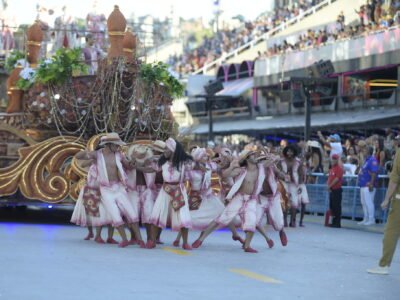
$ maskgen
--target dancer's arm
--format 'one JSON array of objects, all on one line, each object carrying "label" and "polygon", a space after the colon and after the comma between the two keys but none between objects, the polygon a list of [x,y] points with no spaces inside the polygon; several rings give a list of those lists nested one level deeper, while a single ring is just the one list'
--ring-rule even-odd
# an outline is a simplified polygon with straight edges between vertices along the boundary
[{"label": "dancer's arm", "polygon": [[75,156],[77,158],[75,159],[88,160],[96,160],[97,158],[96,151],[84,151],[86,150],[78,152]]},{"label": "dancer's arm", "polygon": [[160,169],[157,164],[158,157],[153,157],[150,159],[145,160],[143,165],[137,164],[136,166],[137,170],[141,171],[144,173],[152,173],[160,171]]},{"label": "dancer's arm", "polygon": [[274,166],[274,171],[276,176],[280,179],[286,182],[287,181],[291,180],[290,179],[289,175],[285,174],[280,168],[279,169],[276,163]]},{"label": "dancer's arm", "polygon": [[136,163],[135,159],[129,160],[125,157],[127,156],[121,154],[121,162],[124,169],[131,170],[135,168],[136,168]]},{"label": "dancer's arm", "polygon": [[236,176],[240,175],[241,171],[240,165],[238,160],[233,160],[228,168],[222,171],[221,174],[222,178],[236,177]]},{"label": "dancer's arm", "polygon": [[83,168],[91,166],[92,164],[96,162],[95,160],[91,159],[89,160],[83,160],[81,164],[82,169]]}]

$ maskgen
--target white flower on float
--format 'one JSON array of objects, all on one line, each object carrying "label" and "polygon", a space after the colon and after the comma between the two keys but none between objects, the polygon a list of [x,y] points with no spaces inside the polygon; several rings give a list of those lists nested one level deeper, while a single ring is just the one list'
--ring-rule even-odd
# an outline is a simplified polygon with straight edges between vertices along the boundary
[{"label": "white flower on float", "polygon": [[33,106],[37,106],[38,104],[38,102],[37,101],[33,101],[32,104]]},{"label": "white flower on float", "polygon": [[25,80],[33,81],[34,77],[34,76],[36,73],[36,71],[29,67],[25,67],[20,73],[19,76]]},{"label": "white flower on float", "polygon": [[59,94],[55,94],[54,97],[55,100],[59,100],[60,99],[60,95]]},{"label": "white flower on float", "polygon": [[20,66],[24,68],[29,67],[29,62],[28,64],[27,60],[23,59],[20,59],[15,63],[14,67]]},{"label": "white flower on float", "polygon": [[131,105],[131,109],[132,111],[136,109],[135,105]]},{"label": "white flower on float", "polygon": [[44,103],[40,103],[39,107],[42,108],[46,107],[45,106],[45,104]]}]

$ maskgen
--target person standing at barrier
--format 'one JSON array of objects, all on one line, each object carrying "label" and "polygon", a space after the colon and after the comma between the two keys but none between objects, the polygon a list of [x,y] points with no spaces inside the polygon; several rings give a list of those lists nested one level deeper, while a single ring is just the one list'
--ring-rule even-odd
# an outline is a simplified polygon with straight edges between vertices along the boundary
[{"label": "person standing at barrier", "polygon": [[373,155],[373,147],[365,147],[363,150],[363,154],[366,159],[362,167],[358,176],[358,182],[360,189],[360,197],[364,215],[363,221],[359,222],[358,224],[367,226],[375,224],[375,208],[374,201],[376,190],[377,179],[377,175],[379,170],[379,165],[377,160]]},{"label": "person standing at barrier", "polygon": [[[289,227],[296,227],[296,219],[297,209],[299,205],[299,186],[301,162],[297,157],[298,153],[297,147],[291,145],[287,145],[283,150],[282,155],[283,157],[277,165],[280,171],[282,171],[285,175],[284,187],[288,194],[289,195],[291,216]],[[287,208],[284,212],[284,219],[285,227],[287,227],[287,217],[288,213]]]},{"label": "person standing at barrier", "polygon": [[333,216],[333,220],[329,227],[341,228],[341,223],[342,201],[342,190],[343,172],[343,168],[340,166],[339,161],[340,158],[338,154],[334,154],[331,158],[331,163],[332,167],[329,171],[329,174],[327,184],[327,188],[329,192],[329,203],[330,211]]},{"label": "person standing at barrier", "polygon": [[385,228],[383,240],[383,246],[382,255],[378,267],[366,270],[368,273],[385,275],[389,273],[389,269],[394,255],[397,243],[400,236],[400,165],[400,149],[398,149],[394,161],[387,192],[386,193],[385,198],[381,205],[382,209],[386,209],[390,206],[387,223]]}]

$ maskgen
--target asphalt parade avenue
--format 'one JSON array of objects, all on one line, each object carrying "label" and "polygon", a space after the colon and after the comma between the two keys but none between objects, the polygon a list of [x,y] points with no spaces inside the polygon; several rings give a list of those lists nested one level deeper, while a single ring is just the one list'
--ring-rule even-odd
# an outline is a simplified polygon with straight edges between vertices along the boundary
[{"label": "asphalt parade avenue", "polygon": [[[0,212],[0,227],[1,246],[0,259],[0,299],[14,300],[81,299],[189,299],[342,299],[399,299],[400,287],[400,256],[398,250],[388,276],[368,275],[365,270],[376,265],[381,251],[382,225],[361,229],[354,221],[344,220],[342,229],[322,227],[323,217],[306,216],[305,228],[287,229],[289,244],[285,248],[281,246],[277,233],[268,230],[276,246],[269,250],[260,235],[256,234],[253,245],[260,252],[256,254],[243,253],[238,242],[231,241],[230,232],[222,230],[214,233],[208,238],[200,249],[189,252],[170,246],[176,235],[169,230],[163,231],[162,240],[166,243],[154,250],[139,249],[137,245],[121,249],[114,245],[101,245],[83,240],[87,229],[67,224],[68,213],[63,213],[63,221],[54,223],[57,218],[46,219],[40,215],[28,223],[21,217],[11,217],[9,212]],[[195,241],[197,233],[191,231],[190,240]]]}]

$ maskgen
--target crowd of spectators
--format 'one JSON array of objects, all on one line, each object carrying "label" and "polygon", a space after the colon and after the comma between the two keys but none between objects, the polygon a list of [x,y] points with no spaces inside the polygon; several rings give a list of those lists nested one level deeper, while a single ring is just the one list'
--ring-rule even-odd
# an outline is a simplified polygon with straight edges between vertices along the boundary
[{"label": "crowd of spectators", "polygon": [[355,24],[351,24],[345,25],[345,17],[342,11],[339,15],[335,23],[322,29],[308,29],[305,33],[298,35],[295,41],[289,42],[285,40],[270,47],[263,53],[259,52],[258,57],[268,57],[282,54],[294,51],[303,50],[331,43],[340,40],[352,38],[369,34],[376,31],[381,31],[393,26],[400,26],[400,0],[391,0],[389,4],[384,7],[382,0],[368,0],[366,5],[362,5],[358,11],[354,11],[359,15],[359,21]]},{"label": "crowd of spectators", "polygon": [[231,29],[221,29],[212,37],[205,37],[201,44],[194,49],[185,49],[184,54],[179,56],[175,55],[171,56],[168,63],[172,66],[177,73],[189,73],[194,71],[222,56],[232,51],[287,21],[299,15],[304,15],[307,10],[313,6],[324,0],[295,0],[292,7],[280,7],[275,9],[272,13],[262,15],[254,21],[245,22],[242,27]]},{"label": "crowd of spectators", "polygon": [[[379,174],[388,174],[391,170],[396,150],[400,145],[400,137],[399,132],[395,132],[388,128],[385,135],[381,135],[375,134],[365,137],[346,135],[346,139],[342,139],[340,134],[333,134],[325,137],[321,134],[316,138],[307,142],[303,141],[296,143],[300,153],[299,158],[303,160],[307,165],[310,173],[325,173],[329,172],[330,158],[334,153],[340,156],[346,175],[357,175],[362,167],[366,159],[362,151],[365,147],[373,149],[373,154],[376,158],[379,164]],[[243,142],[238,144],[234,144],[227,142],[225,145],[232,149],[233,153],[238,155],[245,147],[253,146],[258,147],[266,147],[273,153],[282,153],[282,151],[289,143],[286,139],[282,139],[279,144],[269,141],[263,141],[255,140],[250,142]]]},{"label": "crowd of spectators", "polygon": [[[186,74],[192,72],[221,57],[285,22],[299,15],[304,15],[306,10],[322,1],[302,0],[294,1],[292,8],[282,7],[278,8],[271,14],[266,14],[261,16],[254,21],[250,22],[245,22],[244,26],[230,30],[226,29],[222,29],[211,38],[204,38],[203,43],[194,49],[185,49],[184,53],[179,56],[175,55],[171,56],[168,62],[177,73],[182,74]],[[259,52],[258,57],[268,57],[293,51],[304,50],[312,47],[316,47],[339,40],[347,39],[369,34],[372,32],[383,30],[393,26],[400,26],[400,0],[369,0],[357,10],[354,13],[359,15],[359,21],[354,24],[346,24],[343,12],[339,14],[335,22],[322,29],[310,29],[296,37],[292,37],[290,42],[286,40],[279,41],[270,47],[263,53]]]}]

